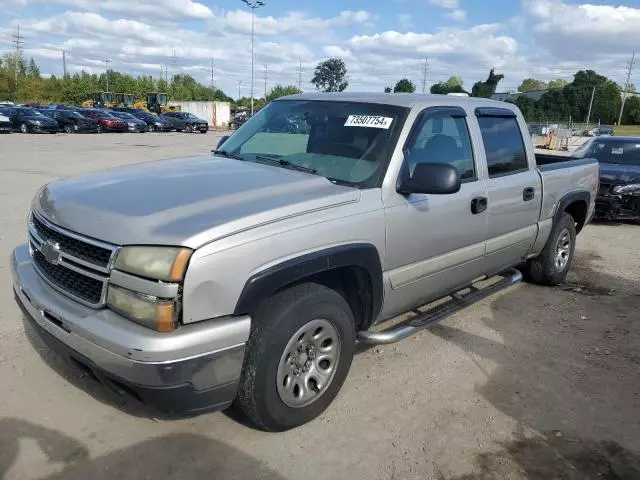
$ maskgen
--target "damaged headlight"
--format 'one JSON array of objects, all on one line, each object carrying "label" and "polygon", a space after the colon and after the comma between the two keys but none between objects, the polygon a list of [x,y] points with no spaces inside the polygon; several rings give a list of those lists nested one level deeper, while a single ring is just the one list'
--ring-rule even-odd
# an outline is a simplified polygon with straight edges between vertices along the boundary
[{"label": "damaged headlight", "polygon": [[619,185],[615,186],[611,191],[615,194],[630,194],[635,193],[640,194],[640,183],[633,183],[635,184]]}]

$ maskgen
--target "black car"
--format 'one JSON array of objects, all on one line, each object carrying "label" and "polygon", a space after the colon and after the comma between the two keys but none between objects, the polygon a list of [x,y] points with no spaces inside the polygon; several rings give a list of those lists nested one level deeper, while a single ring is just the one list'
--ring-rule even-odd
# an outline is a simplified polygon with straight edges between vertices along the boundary
[{"label": "black car", "polygon": [[110,114],[127,122],[129,132],[133,132],[142,133],[149,131],[147,123],[141,120],[132,114],[127,112],[119,111],[109,111]]},{"label": "black car", "polygon": [[95,120],[87,118],[78,113],[77,111],[64,109],[44,109],[39,111],[48,117],[57,121],[59,125],[59,130],[70,134],[75,133],[99,133],[100,131],[99,123]]},{"label": "black car", "polygon": [[141,112],[145,112],[145,110],[139,108],[127,107],[114,107],[110,110],[116,111],[130,113],[134,115],[135,115]]},{"label": "black car", "polygon": [[594,138],[588,141],[572,154],[573,158],[596,158],[600,164],[600,183],[598,195],[596,201],[596,218],[611,220],[624,219],[640,219],[640,138],[634,137],[609,137],[603,136]]},{"label": "black car", "polygon": [[208,122],[198,117],[191,113],[185,112],[163,112],[160,117],[164,119],[168,119],[172,122],[174,122],[174,126],[178,132],[184,130],[189,133],[196,131],[200,131],[202,133],[207,133],[208,129]]},{"label": "black car", "polygon": [[163,131],[161,132],[171,131],[176,128],[165,118],[160,117],[142,110],[140,112],[131,114],[144,122],[148,125],[149,131]]},{"label": "black car", "polygon": [[10,121],[8,109],[5,109],[0,107],[0,133],[10,133],[12,132],[12,128],[11,121]]},{"label": "black car", "polygon": [[9,114],[8,116],[11,122],[12,129],[25,133],[57,133],[59,129],[58,123],[54,120],[46,116],[33,108],[21,107],[14,107],[7,110]]}]

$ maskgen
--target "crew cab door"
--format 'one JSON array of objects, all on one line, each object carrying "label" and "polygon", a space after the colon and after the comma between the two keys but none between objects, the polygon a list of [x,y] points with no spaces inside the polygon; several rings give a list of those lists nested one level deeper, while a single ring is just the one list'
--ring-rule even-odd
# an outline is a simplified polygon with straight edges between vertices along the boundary
[{"label": "crew cab door", "polygon": [[435,299],[457,287],[462,287],[481,274],[485,250],[485,238],[487,230],[486,188],[479,176],[475,158],[479,157],[472,146],[465,110],[459,107],[429,107],[417,116],[404,148],[404,163],[400,170],[407,169],[411,173],[417,163],[448,163],[456,166],[462,182],[460,190],[452,194],[400,194],[394,189],[383,194],[385,208],[387,244],[385,266],[388,282],[382,316],[388,317]]},{"label": "crew cab door", "polygon": [[509,109],[495,108],[477,108],[475,112],[487,162],[488,222],[488,233],[486,246],[487,264],[487,273],[491,274],[516,264],[525,259],[537,234],[541,207],[542,191],[541,179],[535,164],[535,157],[531,142],[525,142],[522,132],[528,131],[524,120],[516,116],[515,112]]}]

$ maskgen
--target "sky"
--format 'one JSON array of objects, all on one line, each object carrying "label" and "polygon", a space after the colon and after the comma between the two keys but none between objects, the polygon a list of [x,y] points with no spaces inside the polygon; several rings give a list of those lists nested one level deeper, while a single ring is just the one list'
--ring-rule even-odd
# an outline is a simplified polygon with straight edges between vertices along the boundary
[{"label": "sky", "polygon": [[[306,91],[315,89],[310,82],[317,62],[336,56],[346,61],[350,91],[380,91],[406,76],[422,91],[426,64],[426,88],[455,74],[462,77],[467,90],[478,80],[485,80],[491,67],[505,76],[497,91],[515,90],[525,77],[571,80],[577,70],[590,68],[623,84],[632,51],[640,46],[640,1],[583,3],[579,0],[298,0],[263,0],[266,5],[255,10],[254,96],[264,96],[265,74],[267,90],[278,84],[299,85]],[[63,73],[62,50],[66,50],[68,72],[104,73],[106,58],[114,70],[157,77],[165,67],[169,74],[188,73],[204,84],[210,84],[213,64],[214,84],[233,97],[251,95],[251,10],[240,0],[0,0],[0,53],[8,52],[18,25],[24,41],[24,55],[35,59],[44,75]],[[639,72],[634,65],[632,82]]]}]

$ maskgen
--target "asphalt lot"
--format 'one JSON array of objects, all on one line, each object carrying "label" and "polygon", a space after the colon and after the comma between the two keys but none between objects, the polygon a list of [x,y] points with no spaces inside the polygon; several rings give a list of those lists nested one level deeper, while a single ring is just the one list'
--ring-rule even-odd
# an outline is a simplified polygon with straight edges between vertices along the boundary
[{"label": "asphalt lot", "polygon": [[179,419],[154,419],[147,409],[119,398],[46,349],[30,332],[13,300],[8,257],[13,247],[25,240],[29,203],[41,183],[91,170],[176,156],[209,153],[221,133],[198,134],[0,135],[0,479],[188,479],[192,478],[233,479],[451,479],[640,479],[640,225],[590,225],[578,238],[578,247],[568,285],[552,289],[522,284],[496,295],[399,344],[370,349],[358,354],[340,395],[320,419],[285,434],[269,434],[253,430],[224,412]]}]

